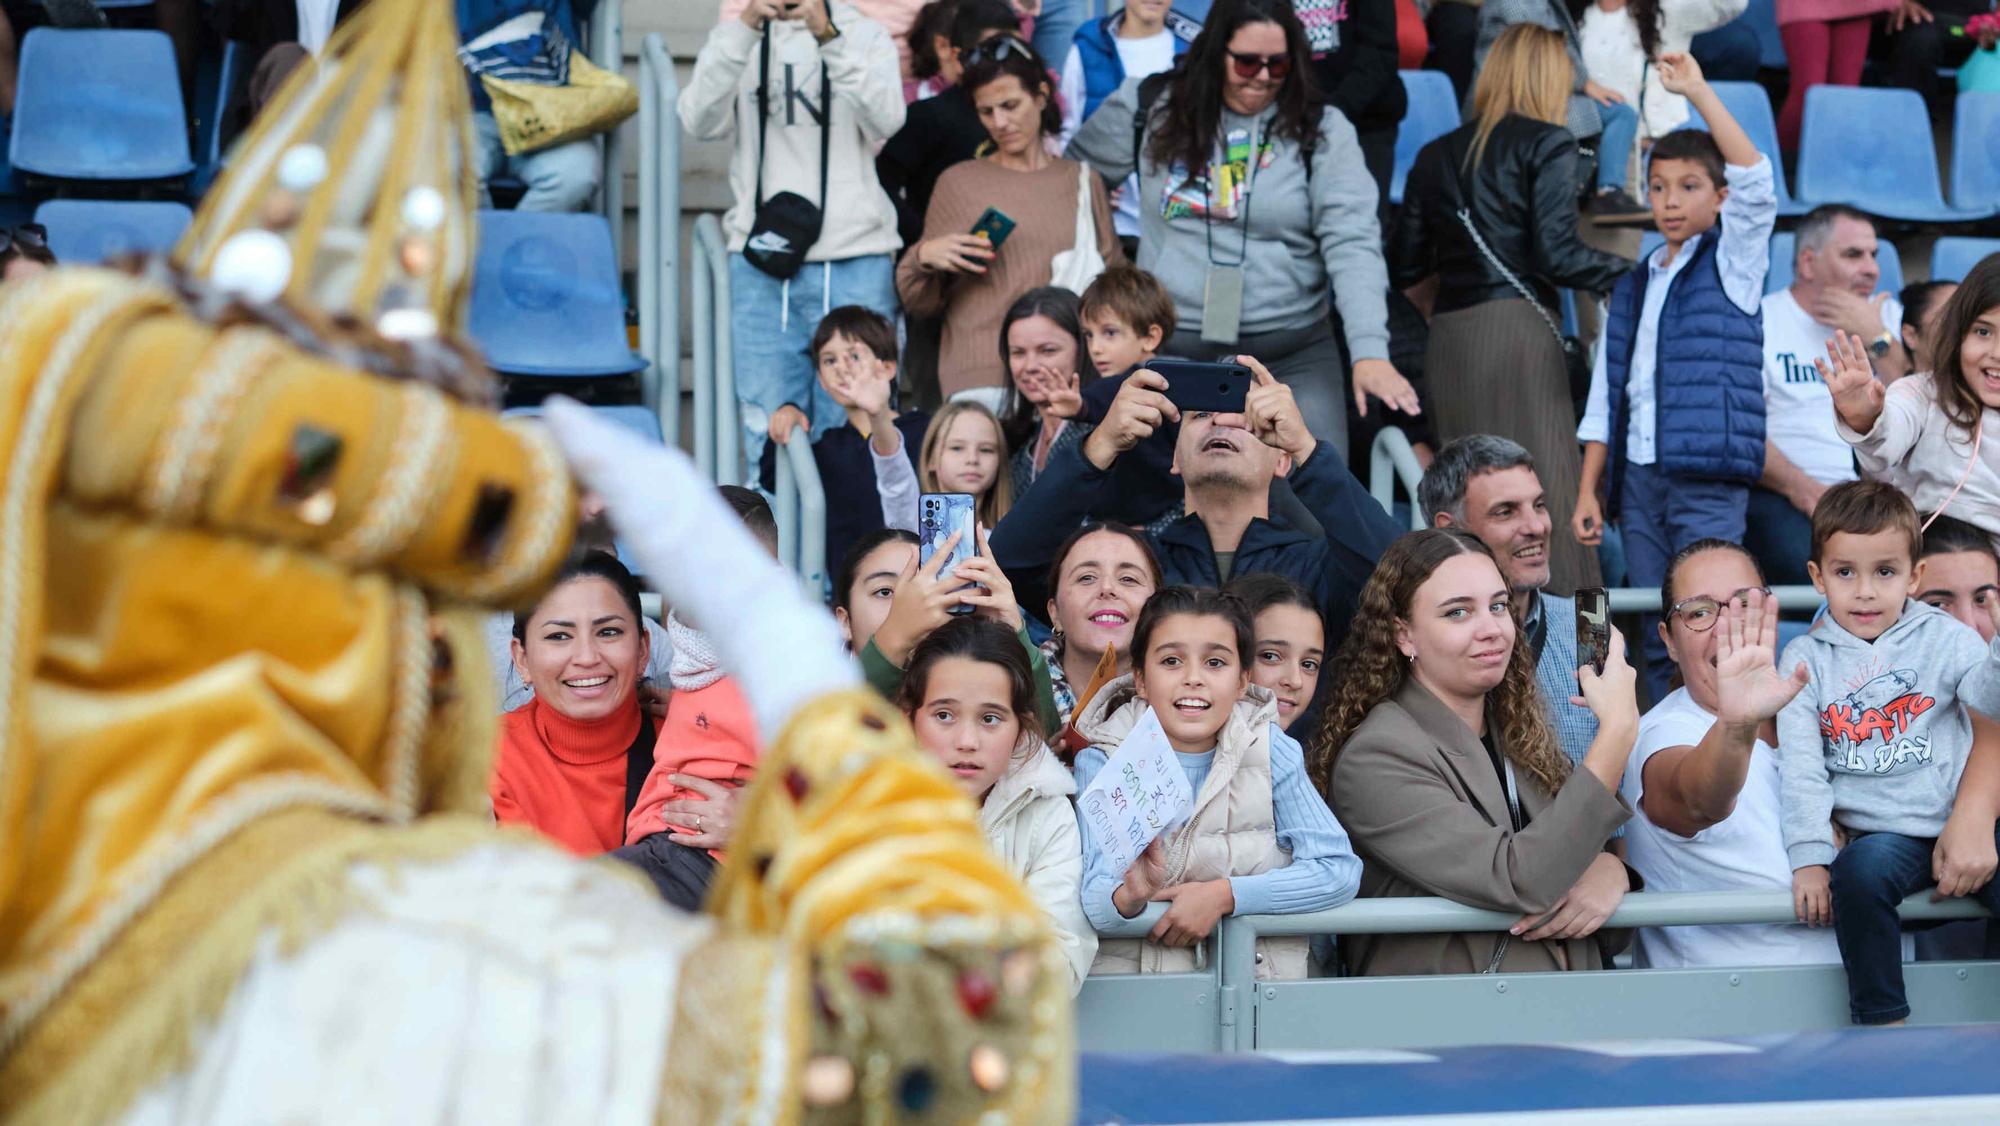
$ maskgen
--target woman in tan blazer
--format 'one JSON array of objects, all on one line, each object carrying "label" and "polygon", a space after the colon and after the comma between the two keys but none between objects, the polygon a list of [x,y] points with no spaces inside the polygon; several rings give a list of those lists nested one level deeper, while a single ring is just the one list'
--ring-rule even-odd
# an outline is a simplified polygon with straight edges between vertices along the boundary
[{"label": "woman in tan blazer", "polygon": [[1364,862],[1361,896],[1434,896],[1523,916],[1509,932],[1354,936],[1341,942],[1346,974],[1380,975],[1601,969],[1627,936],[1599,929],[1638,877],[1605,848],[1608,836],[1631,815],[1617,791],[1638,725],[1634,678],[1616,631],[1604,674],[1580,671],[1581,697],[1598,719],[1598,735],[1575,771],[1548,729],[1535,684],[1535,658],[1512,617],[1508,586],[1486,545],[1459,530],[1432,529],[1408,534],[1389,547],[1366,587],[1337,667],[1345,670],[1312,757],[1313,773]]}]

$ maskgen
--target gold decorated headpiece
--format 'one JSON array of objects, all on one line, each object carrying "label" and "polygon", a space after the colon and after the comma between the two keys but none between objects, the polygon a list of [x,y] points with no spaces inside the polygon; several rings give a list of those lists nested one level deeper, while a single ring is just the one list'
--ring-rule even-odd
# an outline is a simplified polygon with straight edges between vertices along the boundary
[{"label": "gold decorated headpiece", "polygon": [[318,67],[297,75],[248,135],[169,267],[148,262],[142,276],[68,267],[0,288],[0,745],[0,1060],[10,1042],[186,867],[271,811],[302,806],[395,825],[441,810],[483,811],[495,713],[481,630],[491,611],[535,598],[569,551],[576,495],[560,453],[542,429],[495,415],[492,374],[457,340],[474,252],[469,106],[450,7],[439,0],[378,0],[342,28]]},{"label": "gold decorated headpiece", "polygon": [[254,304],[277,301],[338,323],[359,324],[390,340],[457,335],[463,326],[474,256],[476,145],[464,72],[456,59],[458,37],[450,7],[441,0],[396,0],[369,4],[341,25],[315,64],[302,65],[244,136],[174,255],[177,265]]}]

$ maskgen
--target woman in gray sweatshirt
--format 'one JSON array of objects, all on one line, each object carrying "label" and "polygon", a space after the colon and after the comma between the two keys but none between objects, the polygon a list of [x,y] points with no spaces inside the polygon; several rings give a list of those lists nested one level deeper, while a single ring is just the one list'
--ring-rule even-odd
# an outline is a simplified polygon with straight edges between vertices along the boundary
[{"label": "woman in gray sweatshirt", "polygon": [[1139,172],[1140,267],[1157,276],[1172,294],[1181,326],[1162,352],[1195,359],[1254,354],[1292,389],[1312,434],[1346,454],[1347,438],[1340,353],[1327,320],[1329,278],[1345,330],[1356,402],[1364,412],[1369,394],[1414,415],[1417,394],[1388,360],[1387,285],[1375,189],[1351,124],[1335,109],[1324,107],[1312,86],[1308,40],[1287,0],[1219,0],[1179,67],[1163,75],[1127,82],[1088,119],[1067,150],[1116,185]]}]

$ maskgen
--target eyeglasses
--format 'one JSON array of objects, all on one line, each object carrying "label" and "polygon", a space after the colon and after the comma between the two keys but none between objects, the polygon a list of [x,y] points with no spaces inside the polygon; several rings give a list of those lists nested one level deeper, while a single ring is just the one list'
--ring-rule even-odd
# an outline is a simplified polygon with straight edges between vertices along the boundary
[{"label": "eyeglasses", "polygon": [[1746,587],[1733,592],[1722,602],[1707,596],[1694,596],[1674,603],[1667,616],[1669,620],[1678,616],[1686,627],[1695,632],[1708,632],[1716,624],[1723,606],[1728,603],[1744,603],[1750,593],[1762,593],[1768,597],[1771,593],[1767,587]]},{"label": "eyeglasses", "polygon": [[24,223],[12,228],[0,228],[0,254],[5,254],[17,246],[29,251],[46,251],[48,247],[46,227],[37,223]]},{"label": "eyeglasses", "polygon": [[979,43],[966,54],[964,62],[967,66],[985,62],[999,62],[1015,55],[1032,58],[1032,49],[1024,42],[1010,35],[1000,34]]},{"label": "eyeglasses", "polygon": [[1230,52],[1229,56],[1235,73],[1239,78],[1248,79],[1255,78],[1261,70],[1267,72],[1273,81],[1283,81],[1292,67],[1290,55],[1261,56],[1253,54]]}]

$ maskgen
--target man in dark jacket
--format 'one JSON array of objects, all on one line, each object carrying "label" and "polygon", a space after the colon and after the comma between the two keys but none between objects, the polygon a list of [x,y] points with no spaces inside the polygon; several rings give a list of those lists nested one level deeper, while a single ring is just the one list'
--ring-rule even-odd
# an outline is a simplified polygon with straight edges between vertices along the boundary
[{"label": "man in dark jacket", "polygon": [[[1214,586],[1241,574],[1274,573],[1290,577],[1312,591],[1324,614],[1330,647],[1339,643],[1356,608],[1357,596],[1383,551],[1398,534],[1397,526],[1333,453],[1315,455],[1320,444],[1306,428],[1292,393],[1253,358],[1238,357],[1254,374],[1243,414],[1180,413],[1165,394],[1166,380],[1147,368],[1128,377],[1102,423],[1082,443],[1056,451],[1032,489],[1015,503],[990,536],[992,554],[1018,585],[1041,577],[1063,540],[1080,525],[1114,505],[1112,464],[1169,420],[1180,422],[1172,470],[1184,481],[1188,514],[1151,537],[1166,582]],[[1270,513],[1270,483],[1280,475],[1328,534],[1323,538],[1309,536]]]}]

